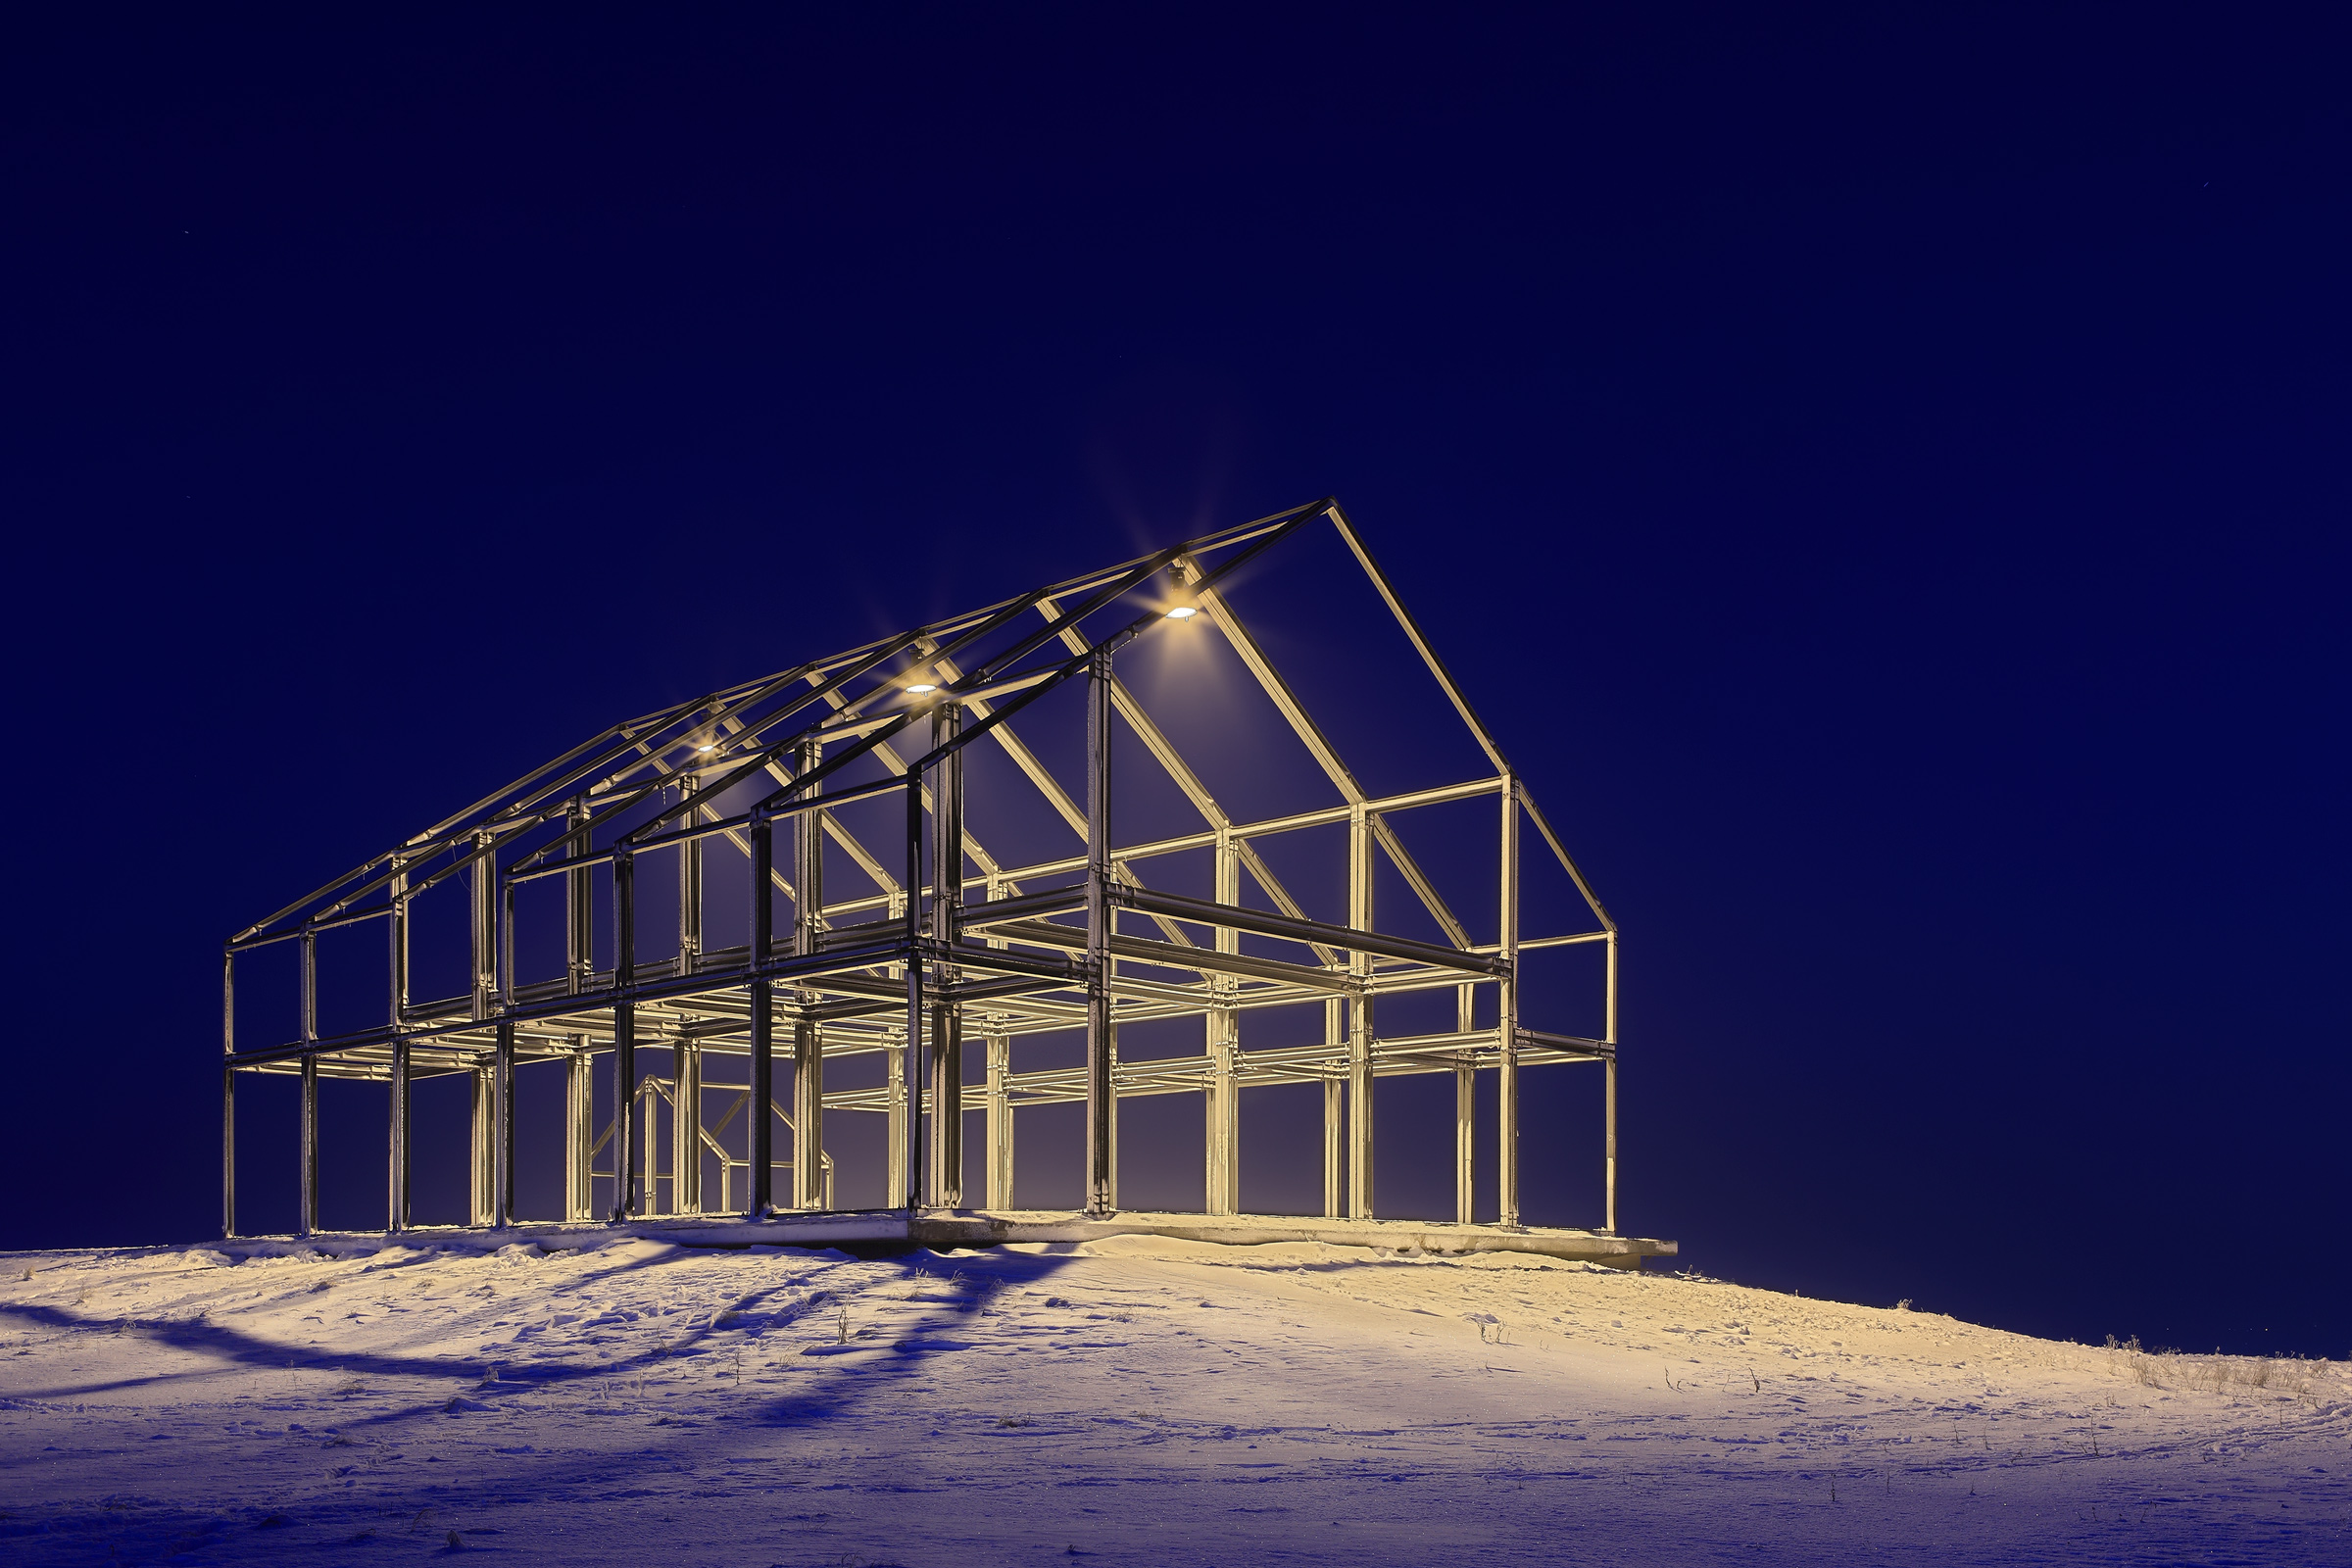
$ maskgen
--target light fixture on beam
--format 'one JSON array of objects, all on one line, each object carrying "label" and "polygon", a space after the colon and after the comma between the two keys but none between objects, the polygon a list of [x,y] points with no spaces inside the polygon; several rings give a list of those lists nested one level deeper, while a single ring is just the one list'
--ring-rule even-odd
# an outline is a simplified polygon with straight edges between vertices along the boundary
[{"label": "light fixture on beam", "polygon": [[1166,611],[1166,618],[1182,621],[1194,617],[1198,612],[1197,607],[1186,605],[1181,605]]},{"label": "light fixture on beam", "polygon": [[908,685],[906,689],[908,693],[915,695],[922,695],[932,693],[938,689],[934,683],[916,683]]}]

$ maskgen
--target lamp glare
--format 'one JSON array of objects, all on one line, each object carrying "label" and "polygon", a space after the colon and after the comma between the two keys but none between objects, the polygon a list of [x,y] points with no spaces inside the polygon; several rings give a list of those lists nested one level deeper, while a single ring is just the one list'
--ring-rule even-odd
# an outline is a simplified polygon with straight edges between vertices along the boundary
[{"label": "lamp glare", "polygon": [[1197,614],[1197,608],[1190,606],[1180,606],[1170,610],[1166,613],[1166,618],[1184,620],[1191,618]]},{"label": "lamp glare", "polygon": [[938,689],[935,684],[927,683],[910,684],[906,689],[911,694],[919,695],[930,693]]}]

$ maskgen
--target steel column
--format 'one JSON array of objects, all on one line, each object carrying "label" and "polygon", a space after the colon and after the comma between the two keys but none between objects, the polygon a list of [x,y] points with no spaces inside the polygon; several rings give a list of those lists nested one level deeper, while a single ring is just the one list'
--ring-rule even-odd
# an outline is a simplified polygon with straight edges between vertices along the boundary
[{"label": "steel column", "polygon": [[478,1228],[495,1224],[494,1211],[497,1174],[495,1154],[496,1092],[493,1069],[487,1065],[470,1069],[469,1178],[469,1224]]},{"label": "steel column", "polygon": [[899,1052],[898,1088],[897,1164],[893,1179],[898,1185],[889,1206],[913,1208],[924,1197],[923,1168],[921,1052],[925,1036],[924,967],[918,958],[922,930],[923,844],[925,827],[921,780],[911,767],[906,773],[905,840],[906,867],[904,927],[906,961],[901,965],[905,990],[905,1027]]},{"label": "steel column", "polygon": [[[589,867],[578,867],[565,873],[565,941],[567,993],[576,995],[585,990],[593,971],[593,886]],[[567,805],[566,818],[573,830],[568,837],[567,854],[582,857],[592,852],[593,831],[585,799],[575,799]]]},{"label": "steel column", "polygon": [[1508,1227],[1521,1224],[1518,1156],[1518,1047],[1519,1011],[1517,968],[1519,932],[1519,808],[1515,778],[1502,792],[1499,854],[1498,957],[1510,965],[1498,982],[1498,1201],[1497,1224]]},{"label": "steel column", "polygon": [[[388,929],[389,972],[387,1022],[396,1030],[402,1025],[410,999],[410,949],[407,899],[407,876],[405,871],[397,871],[390,880]],[[306,941],[306,971],[311,977],[311,990],[307,1005],[316,1008],[315,953]],[[310,1023],[315,1037],[316,1023],[315,1013]]]},{"label": "steel column", "polygon": [[[1466,1054],[1455,1066],[1455,1161],[1456,1222],[1465,1225],[1473,1224],[1474,1204],[1475,1097],[1476,1068]],[[1456,1032],[1469,1033],[1474,1025],[1475,987],[1466,983],[1458,988]]]},{"label": "steel column", "polygon": [[304,1236],[315,1234],[319,1227],[318,1177],[318,1059],[315,1054],[305,1053],[301,1064],[299,1121],[299,1174],[297,1233]]},{"label": "steel column", "polygon": [[[961,1004],[947,996],[961,974],[956,964],[933,965],[933,981],[944,997],[931,1013],[928,1148],[925,1201],[933,1207],[962,1207]],[[934,765],[931,779],[932,881],[930,932],[935,941],[952,944],[958,938],[963,861],[963,753],[951,751]],[[953,742],[961,729],[962,709],[956,703],[940,703],[932,716],[932,745],[935,750]]]},{"label": "steel column", "polygon": [[[1230,1005],[1210,1008],[1205,1015],[1207,1086],[1204,1098],[1204,1205],[1209,1214],[1239,1213],[1239,1101],[1234,1077],[1238,1048],[1238,1010]],[[1215,903],[1239,905],[1240,856],[1231,832],[1219,830],[1213,868]],[[1238,953],[1238,931],[1220,926],[1214,930],[1214,949],[1225,954]],[[1229,998],[1238,984],[1231,975],[1212,975],[1209,982],[1214,993]]]},{"label": "steel column", "polygon": [[[1348,998],[1350,1029],[1348,1041],[1349,1086],[1348,1217],[1356,1219],[1374,1218],[1374,1096],[1372,998],[1360,990]],[[1373,841],[1370,819],[1360,804],[1351,814],[1348,839],[1349,927],[1361,931],[1373,930]],[[1370,980],[1370,956],[1359,950],[1348,954],[1349,974],[1360,983]]]},{"label": "steel column", "polygon": [[495,1106],[493,1140],[493,1185],[491,1225],[501,1229],[512,1225],[514,1217],[514,1072],[515,1060],[514,1028],[511,1020],[502,1018],[497,1026],[493,1067]]},{"label": "steel column", "polygon": [[[699,969],[703,941],[704,841],[695,837],[679,845],[678,879],[678,973],[691,973]],[[700,806],[689,806],[680,824],[688,829],[699,825],[704,814]],[[697,785],[693,776],[681,776],[677,782],[681,801],[691,800]]]},{"label": "steel column", "polygon": [[698,1214],[703,1211],[703,1153],[700,1136],[703,1053],[699,1044],[682,1039],[673,1044],[674,1079],[672,1113],[671,1184],[671,1213]]},{"label": "steel column", "polygon": [[1115,1211],[1115,1123],[1117,1112],[1114,1082],[1110,939],[1113,913],[1108,898],[1111,874],[1111,826],[1112,671],[1110,654],[1101,650],[1090,660],[1087,707],[1087,1024],[1086,1207],[1091,1215],[1105,1216]]},{"label": "steel column", "polygon": [[993,1209],[1010,1208],[1013,1204],[1014,1138],[1013,1109],[1006,1081],[1010,1071],[1008,1037],[1001,1035],[986,1036],[988,1085],[987,1090],[987,1175],[986,1203]]},{"label": "steel column", "polygon": [[[1345,1079],[1333,1074],[1323,1080],[1323,1114],[1324,1216],[1335,1219],[1342,1216],[1344,1193],[1345,1110]],[[1337,1010],[1338,1002],[1327,1004],[1327,1012]]]},{"label": "steel column", "polygon": [[[479,1021],[491,1017],[498,985],[497,941],[497,864],[495,852],[485,852],[473,863],[467,875],[468,888],[471,1016]],[[492,842],[492,835],[480,831],[473,837],[478,852]]]},{"label": "steel column", "polygon": [[564,1057],[565,1163],[564,1219],[570,1222],[586,1221],[592,1217],[593,1062],[584,1036],[573,1036],[573,1050]]},{"label": "steel column", "polygon": [[1618,1166],[1617,1144],[1618,1059],[1613,1052],[1604,1060],[1604,1132],[1605,1161],[1604,1231],[1613,1235],[1617,1229],[1616,1202]]},{"label": "steel column", "polygon": [[644,1212],[643,1177],[635,1136],[637,1078],[635,1050],[636,1018],[632,989],[634,985],[634,879],[633,853],[625,843],[616,847],[612,862],[615,918],[613,1030],[613,1067],[615,1105],[613,1148],[615,1191],[611,1218],[617,1223]]},{"label": "steel column", "polygon": [[235,1068],[224,1066],[222,1084],[222,1233],[224,1238],[236,1237],[235,1173]]},{"label": "steel column", "polygon": [[895,1040],[884,1051],[886,1061],[886,1172],[884,1207],[906,1207],[903,1187],[908,1167],[907,1093],[906,1051]]},{"label": "steel column", "polygon": [[[824,1073],[821,1031],[817,1024],[802,1016],[794,1024],[793,1207],[808,1210],[829,1207],[825,1185],[823,1102]],[[796,903],[793,950],[805,958],[820,952],[823,942],[823,853],[826,814],[819,809],[800,812],[794,819],[794,887]],[[804,777],[821,762],[821,747],[813,741],[804,743],[795,751],[795,771]],[[799,995],[805,1005],[817,1000],[816,993],[803,990]]]},{"label": "steel column", "polygon": [[388,1231],[401,1232],[410,1225],[411,1115],[411,1047],[406,1039],[395,1039],[390,1073],[390,1102],[388,1134]]},{"label": "steel column", "polygon": [[750,825],[749,1012],[749,1102],[747,1108],[748,1214],[758,1218],[772,1210],[772,1100],[773,989],[767,972],[772,962],[773,929],[773,819],[764,811],[754,811]]},{"label": "steel column", "polygon": [[1618,1059],[1615,1048],[1618,1040],[1618,935],[1612,927],[1607,939],[1604,1006],[1604,1039],[1611,1049],[1605,1062],[1604,1101],[1604,1231],[1614,1234],[1617,1229],[1618,1121],[1617,1110]]}]

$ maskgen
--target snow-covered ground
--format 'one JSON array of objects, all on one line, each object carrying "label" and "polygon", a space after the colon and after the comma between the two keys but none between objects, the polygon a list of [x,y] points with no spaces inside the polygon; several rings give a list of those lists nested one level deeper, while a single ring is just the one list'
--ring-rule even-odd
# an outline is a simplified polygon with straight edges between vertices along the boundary
[{"label": "snow-covered ground", "polygon": [[2345,1365],[2160,1357],[2038,1341],[1933,1316],[1505,1254],[1447,1260],[1300,1243],[1237,1249],[1150,1238],[865,1260],[778,1249],[723,1250],[593,1231],[558,1250],[436,1240],[406,1246],[228,1244],[219,1250],[8,1254],[0,1264],[0,1557],[10,1562],[386,1562],[475,1550],[568,1564],[853,1563],[1400,1561],[1943,1563],[2352,1562],[2352,1376]]}]

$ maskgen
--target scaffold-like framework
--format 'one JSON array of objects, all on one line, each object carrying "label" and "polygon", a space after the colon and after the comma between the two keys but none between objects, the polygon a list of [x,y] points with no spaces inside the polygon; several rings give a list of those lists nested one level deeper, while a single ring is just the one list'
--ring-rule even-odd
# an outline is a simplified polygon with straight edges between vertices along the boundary
[{"label": "scaffold-like framework", "polygon": [[[885,1206],[909,1216],[1014,1215],[1014,1128],[1023,1107],[1083,1102],[1084,1222],[1118,1216],[1117,1108],[1135,1096],[1202,1097],[1204,1217],[1240,1216],[1240,1097],[1266,1085],[1322,1085],[1325,1217],[1371,1221],[1374,1079],[1449,1074],[1454,1081],[1456,1225],[1472,1226],[1480,1074],[1494,1077],[1494,1230],[1522,1230],[1518,1148],[1523,1067],[1589,1062],[1604,1073],[1602,1212],[1586,1237],[1616,1237],[1617,927],[1337,502],[1324,499],[623,722],[232,937],[224,958],[224,1230],[237,1235],[236,1085],[248,1072],[300,1076],[299,1232],[319,1230],[319,1080],[362,1079],[390,1084],[387,1230],[411,1229],[412,1084],[442,1074],[470,1079],[470,1223],[515,1224],[515,1081],[522,1071],[563,1074],[563,1222],[729,1215],[783,1225],[838,1213],[825,1111],[887,1117]],[[1333,526],[1490,764],[1483,775],[1372,799],[1233,609],[1235,574],[1317,524]],[[1218,637],[1280,714],[1337,797],[1329,806],[1250,822],[1232,819],[1117,671],[1120,650],[1153,636]],[[1396,824],[1417,809],[1488,802],[1496,940],[1479,942],[1407,850]],[[1017,865],[991,857],[989,823],[967,819],[966,766],[978,748],[996,748],[1078,840],[1072,852]],[[1597,1039],[1544,1032],[1522,1021],[1520,964],[1531,950],[1584,944],[1604,949]],[[329,1036],[318,1030],[320,938],[372,921],[389,932],[381,1022]],[[1114,720],[1198,812],[1195,830],[1124,845],[1112,837]],[[1260,852],[1267,840],[1316,829],[1346,834],[1346,920],[1311,919]],[[238,967],[277,943],[299,954],[299,1038],[239,1048]],[[434,897],[466,905],[470,989],[428,1001],[410,996],[413,911]],[[1575,883],[1593,929],[1521,935],[1522,824]],[[1074,714],[1084,699],[1084,778],[1066,787],[1017,731]],[[1375,923],[1372,892],[1380,860],[1407,887],[1443,941],[1396,935]],[[1451,994],[1452,1029],[1389,1036],[1375,1026],[1381,1001],[1410,993]],[[1173,1018],[1200,1021],[1197,1054],[1121,1060],[1119,1031]],[[1244,1013],[1320,1007],[1320,1042],[1243,1048]],[[749,892],[739,944],[706,943],[718,856]],[[984,1204],[966,1204],[963,1128],[974,1097],[985,1110]],[[1210,861],[1211,898],[1154,889],[1154,865],[1188,855]],[[519,978],[517,944],[561,926],[561,961]],[[1025,1042],[1084,1037],[1080,1065],[1024,1065]],[[878,1054],[861,1087],[826,1087],[829,1068]],[[828,892],[845,859],[862,882]],[[984,1049],[967,1083],[965,1038]]]}]

